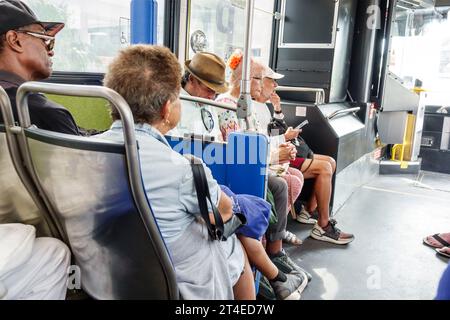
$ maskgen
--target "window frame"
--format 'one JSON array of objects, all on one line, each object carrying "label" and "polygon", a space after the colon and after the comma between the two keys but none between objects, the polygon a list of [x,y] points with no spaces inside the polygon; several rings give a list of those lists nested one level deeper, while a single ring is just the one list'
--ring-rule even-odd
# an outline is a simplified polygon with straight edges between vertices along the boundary
[{"label": "window frame", "polygon": [[[178,49],[179,22],[180,2],[176,0],[164,0],[164,21],[163,26],[164,30],[163,35],[162,44],[170,49],[171,51],[176,53]],[[77,71],[62,71],[54,70],[50,77],[41,81],[43,82],[65,84],[90,85],[103,85],[103,81],[105,73],[84,71],[81,72]]]}]

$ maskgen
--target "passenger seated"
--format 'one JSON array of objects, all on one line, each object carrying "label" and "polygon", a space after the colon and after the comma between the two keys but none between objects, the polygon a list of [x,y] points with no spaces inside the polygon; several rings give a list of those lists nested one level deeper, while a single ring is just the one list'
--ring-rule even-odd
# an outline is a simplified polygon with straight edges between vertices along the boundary
[{"label": "passenger seated", "polygon": [[[287,272],[294,270],[297,272],[304,272],[310,281],[311,277],[308,273],[293,262],[284,251],[282,246],[282,242],[286,237],[286,232],[287,218],[289,203],[289,182],[295,179],[299,189],[294,196],[294,202],[301,189],[302,180],[294,174],[279,173],[278,166],[275,170],[271,170],[268,177],[268,188],[274,197],[277,216],[277,223],[268,225],[270,226],[266,235],[267,244],[266,249],[271,259],[280,270]],[[216,101],[237,105],[237,101],[240,93],[240,83],[242,76],[242,53],[234,52],[228,64],[231,70],[230,90],[226,93],[218,96]],[[220,128],[225,141],[229,133],[240,130],[246,126],[242,119],[237,119],[236,113],[228,110],[221,110],[218,115]],[[290,159],[295,156],[294,146],[287,144],[276,145],[274,142],[271,147],[271,163],[276,164],[284,163],[288,164]],[[262,68],[258,67],[252,59],[250,68],[251,86],[250,90],[252,96],[259,96],[261,89]],[[257,132],[264,134],[267,130],[261,127],[260,123],[256,117],[252,117],[251,120]],[[292,234],[291,238],[292,244],[300,245],[302,241]],[[290,167],[286,164],[286,171]]]},{"label": "passenger seated", "polygon": [[[105,85],[121,94],[130,106],[136,125],[136,137],[139,143],[140,162],[145,189],[163,238],[167,246],[175,268],[178,286],[183,299],[255,299],[255,290],[252,273],[248,261],[239,241],[234,234],[225,242],[209,240],[207,228],[195,219],[200,213],[190,163],[186,158],[171,149],[164,135],[176,126],[180,117],[180,105],[179,96],[181,76],[181,69],[176,57],[166,48],[156,46],[136,45],[124,49],[111,63],[105,76]],[[205,170],[212,198],[225,222],[232,217],[232,203],[230,198],[223,193],[205,165]],[[112,114],[114,122],[109,130],[98,137],[123,142],[122,131],[123,127],[118,112],[113,109]]]},{"label": "passenger seated", "polygon": [[[297,158],[290,164],[301,170],[305,179],[315,178],[314,191],[306,207],[296,217],[299,222],[310,224],[315,224],[310,234],[312,238],[337,244],[347,244],[354,240],[354,235],[343,232],[336,227],[336,221],[329,218],[329,214],[331,194],[332,178],[336,168],[336,164],[333,158],[324,155],[314,154],[313,159]],[[273,104],[275,115],[279,120],[284,118],[279,97],[275,92],[277,85],[276,78],[281,79],[282,75],[276,73],[267,66],[262,66],[264,69],[263,83],[261,93],[257,100],[262,103],[269,101]],[[289,128],[283,138],[287,140],[296,138],[294,129]],[[256,110],[263,109],[257,107]],[[266,106],[266,112],[268,111]]]},{"label": "passenger seated", "polygon": [[[264,134],[271,137],[271,144],[274,146],[288,143],[293,139],[297,138],[301,130],[295,129],[289,127],[285,133],[274,137],[274,136],[270,134],[268,128],[273,119],[283,120],[284,116],[281,112],[275,112],[273,116],[271,114],[266,103],[270,98],[273,102],[272,103],[280,106],[280,98],[275,92],[273,86],[271,85],[276,79],[280,79],[284,77],[284,75],[274,72],[260,61],[254,60],[255,67],[262,70],[262,81],[261,90],[253,95],[255,100],[253,103],[254,108],[253,109],[254,115],[258,122],[260,127]],[[302,190],[304,178],[300,170],[289,167],[289,163],[285,163],[281,166],[284,166],[285,175],[284,176],[289,186],[289,209],[291,212],[293,217],[296,217],[295,206],[293,205]],[[287,230],[284,237],[285,242],[292,243],[296,236]],[[290,143],[289,145],[294,151],[295,149]]]},{"label": "passenger seated", "polygon": [[443,274],[438,287],[438,291],[437,293],[436,300],[450,300],[450,264],[449,264]]},{"label": "passenger seated", "polygon": [[440,255],[447,258],[450,258],[450,246],[446,246],[448,247],[436,248],[436,252]]},{"label": "passenger seated", "polygon": [[68,268],[70,264],[70,252],[66,245],[57,239],[51,238],[35,238],[35,229],[32,225],[16,224],[0,224],[0,300],[64,300],[66,295],[67,288]]},{"label": "passenger seated", "polygon": [[[307,276],[303,271],[291,270],[286,274],[271,261],[266,252],[261,242],[262,237],[267,229],[266,223],[264,232],[257,235],[252,232],[252,235],[248,235],[248,233],[244,232],[244,227],[235,231],[239,239],[243,245],[251,264],[267,278],[272,291],[275,298],[279,300],[299,300],[303,291],[307,285],[308,281]],[[238,209],[234,212],[246,212],[249,217],[255,217],[255,215],[267,213],[267,219],[270,212],[270,204],[260,198],[248,195],[242,194],[235,195],[232,191],[225,186],[221,186],[222,190],[233,199],[233,203],[237,203]],[[257,217],[255,220],[259,220]],[[253,213],[248,212],[253,211]]]},{"label": "passenger seated", "polygon": [[444,257],[449,258],[450,258],[450,232],[446,233],[441,233],[428,236],[427,237],[423,239],[423,243],[435,249],[438,254]]},{"label": "passenger seated", "polygon": [[[258,107],[259,102],[253,100],[254,110],[250,120],[253,124],[254,130],[269,137],[270,139],[271,164],[270,168],[272,173],[277,176],[282,177],[288,182],[288,204],[289,209],[299,195],[303,185],[303,177],[300,171],[289,167],[289,160],[295,156],[295,146],[285,140],[273,139],[268,134],[267,126],[271,118],[270,113],[260,112],[261,107]],[[240,85],[242,74],[242,63],[243,55],[238,49],[231,55],[229,64],[231,71],[231,87],[230,91],[217,97],[217,101],[236,105],[240,94]],[[224,140],[226,140],[229,133],[246,128],[245,122],[241,119],[237,119],[236,113],[228,110],[222,110],[219,114],[219,122]],[[250,92],[253,99],[255,99],[261,95],[262,88],[261,83],[264,69],[262,65],[251,59],[251,85]],[[294,235],[286,232],[284,236],[289,235],[292,244],[298,245],[302,242]],[[268,109],[264,104],[263,108]]]},{"label": "passenger seated", "polygon": [[[182,88],[181,93],[187,95],[213,100],[217,93],[223,93],[228,90],[228,86],[225,80],[225,72],[226,66],[222,59],[213,53],[204,52],[200,52],[195,54],[192,60],[185,61],[185,71],[181,83]],[[222,141],[222,136],[219,129],[217,113],[214,107],[184,100],[181,100],[181,118],[176,128],[170,131],[168,135],[184,136],[186,134],[194,133],[198,135],[214,137],[215,141]]]},{"label": "passenger seated", "polygon": [[[306,286],[307,282],[307,276],[302,272],[295,273],[286,275],[274,265],[267,255],[265,250],[260,240],[263,234],[258,237],[249,237],[237,230],[238,237],[248,255],[250,263],[268,279],[277,299],[299,299],[301,293]],[[229,89],[225,80],[225,70],[226,66],[221,58],[211,53],[202,52],[194,55],[193,59],[185,63],[186,72],[182,80],[181,84],[190,95],[212,100],[216,95],[216,93],[223,93]],[[186,101],[181,101],[181,119],[176,129],[180,132],[199,135],[203,135],[212,134],[217,140],[221,140],[217,116],[214,107],[209,107]],[[234,195],[226,186],[221,186],[222,190],[231,197],[236,198],[236,202],[241,201],[250,205],[245,206],[245,210],[258,210],[257,214],[265,214],[261,211],[266,211],[268,219],[270,212],[270,204],[266,203],[268,208],[267,210],[263,210],[262,205],[258,206],[258,199],[248,195]],[[210,116],[205,121],[204,112],[208,112]]]},{"label": "passenger seated", "polygon": [[[10,98],[15,120],[19,120],[16,105],[16,95],[18,87],[26,81],[36,81],[48,78],[52,71],[52,58],[54,54],[53,48],[55,43],[55,36],[64,27],[64,23],[39,21],[29,7],[19,0],[5,0],[0,2],[0,84],[5,90]],[[31,123],[43,129],[64,133],[78,135],[79,131],[72,116],[64,107],[49,100],[42,94],[30,94],[28,100]],[[0,123],[4,122],[0,113]]]}]

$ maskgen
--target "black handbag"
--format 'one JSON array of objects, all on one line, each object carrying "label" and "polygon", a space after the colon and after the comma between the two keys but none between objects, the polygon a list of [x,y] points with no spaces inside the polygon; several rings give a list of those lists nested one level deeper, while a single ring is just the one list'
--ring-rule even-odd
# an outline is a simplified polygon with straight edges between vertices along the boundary
[{"label": "black handbag", "polygon": [[[302,137],[298,136],[297,138],[291,141],[295,146],[297,150],[296,158],[303,158],[312,159],[314,155],[313,151],[311,149]],[[284,120],[280,119],[272,118],[271,122],[268,125],[268,129],[269,135],[279,135],[283,134],[287,131],[288,127]]]},{"label": "black handbag", "polygon": [[[193,174],[194,183],[197,195],[201,216],[207,226],[209,235],[212,240],[218,240],[225,241],[239,228],[247,223],[245,216],[241,213],[234,213],[231,218],[225,223],[224,223],[219,211],[212,201],[211,198],[204,168],[200,160],[192,156],[190,158],[191,167]],[[208,200],[212,209],[212,214],[214,218],[214,225],[211,221],[207,203]]]}]

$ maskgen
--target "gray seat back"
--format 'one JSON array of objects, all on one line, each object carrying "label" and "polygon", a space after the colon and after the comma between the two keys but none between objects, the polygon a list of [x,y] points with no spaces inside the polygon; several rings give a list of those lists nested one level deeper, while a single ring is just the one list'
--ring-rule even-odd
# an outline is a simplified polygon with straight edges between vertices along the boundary
[{"label": "gray seat back", "polygon": [[[178,295],[174,270],[168,253],[147,200],[141,177],[132,116],[127,104],[118,94],[111,90],[101,87],[74,86],[47,84],[25,83],[18,90],[18,104],[21,124],[23,128],[20,143],[34,180],[52,206],[55,214],[66,235],[77,265],[81,271],[81,284],[86,293],[97,299],[177,299]],[[104,97],[118,108],[124,123],[124,135],[125,143],[115,143],[99,139],[74,136],[42,130],[28,124],[23,112],[26,108],[26,94],[31,91],[37,91],[76,96]]]},{"label": "gray seat back", "polygon": [[58,233],[50,221],[48,212],[42,201],[39,197],[38,192],[27,174],[20,158],[16,138],[9,130],[14,127],[14,121],[12,113],[11,106],[7,93],[0,86],[0,109],[4,120],[4,124],[0,124],[0,224],[9,223],[20,223],[34,225],[38,236],[50,236],[59,237]]}]

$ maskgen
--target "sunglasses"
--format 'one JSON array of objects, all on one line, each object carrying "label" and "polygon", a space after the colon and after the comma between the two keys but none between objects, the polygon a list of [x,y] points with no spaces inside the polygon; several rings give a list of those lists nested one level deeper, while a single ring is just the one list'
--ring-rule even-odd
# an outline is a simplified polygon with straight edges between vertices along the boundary
[{"label": "sunglasses", "polygon": [[214,121],[212,113],[208,110],[203,107],[202,106],[201,113],[202,121],[206,129],[209,133],[213,130],[214,126]]},{"label": "sunglasses", "polygon": [[55,43],[55,37],[47,35],[44,33],[37,32],[24,30],[14,30],[17,32],[26,34],[42,40],[44,43],[46,47],[47,51],[52,51],[54,47]]}]

